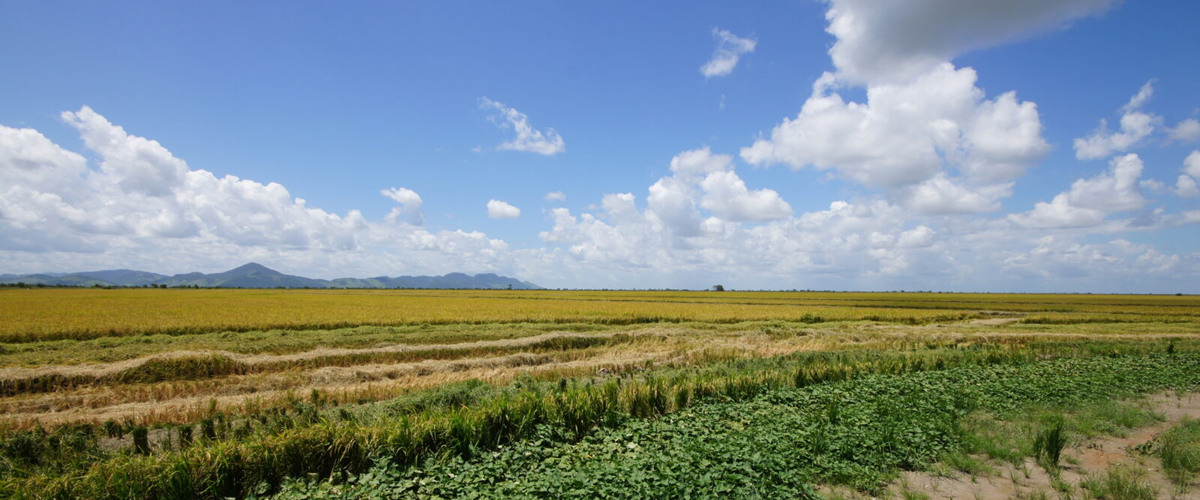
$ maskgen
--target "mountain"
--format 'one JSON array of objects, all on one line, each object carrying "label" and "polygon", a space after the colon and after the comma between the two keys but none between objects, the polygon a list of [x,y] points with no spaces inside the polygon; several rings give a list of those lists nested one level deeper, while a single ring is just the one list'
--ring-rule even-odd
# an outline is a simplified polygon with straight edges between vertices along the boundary
[{"label": "mountain", "polygon": [[156,273],[124,269],[117,270],[108,270],[74,273],[74,275],[83,276],[118,286],[140,286],[155,283],[168,276]]},{"label": "mountain", "polygon": [[170,287],[191,286],[225,288],[380,288],[481,289],[541,289],[537,285],[512,278],[489,273],[471,276],[463,273],[452,273],[441,276],[412,276],[361,278],[341,278],[333,280],[315,279],[281,273],[256,263],[250,263],[222,273],[207,274],[196,272],[168,276],[155,273],[125,269],[70,273],[48,273],[21,275],[0,275],[0,284],[14,284],[20,282],[31,285],[99,286],[154,286],[165,285]]},{"label": "mountain", "polygon": [[212,274],[191,273],[175,275],[158,281],[154,284],[164,284],[168,286],[189,286],[235,288],[275,288],[279,287],[290,288],[325,288],[329,286],[327,281],[283,274],[256,263],[250,263],[225,272]]},{"label": "mountain", "polygon": [[92,286],[98,284],[102,286],[108,286],[108,282],[76,273],[70,274],[59,274],[37,273],[39,274],[17,275],[13,275],[10,277],[0,278],[0,284],[7,284],[24,283],[30,285]]}]

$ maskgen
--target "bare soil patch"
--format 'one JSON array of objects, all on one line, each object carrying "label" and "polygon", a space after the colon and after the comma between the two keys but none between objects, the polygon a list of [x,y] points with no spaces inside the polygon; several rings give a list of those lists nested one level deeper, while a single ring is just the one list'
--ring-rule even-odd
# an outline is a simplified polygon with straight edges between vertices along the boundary
[{"label": "bare soil patch", "polygon": [[[1080,485],[1090,478],[1102,478],[1111,470],[1116,469],[1153,488],[1158,499],[1200,499],[1200,484],[1193,484],[1185,491],[1180,491],[1163,473],[1158,459],[1136,452],[1137,447],[1151,441],[1161,433],[1187,419],[1200,418],[1200,394],[1175,395],[1159,394],[1147,400],[1153,410],[1165,416],[1165,421],[1153,426],[1136,429],[1123,436],[1112,436],[1082,441],[1065,451],[1063,465],[1057,482],[1046,470],[1030,458],[1020,465],[992,462],[992,472],[973,476],[959,472],[949,475],[939,475],[925,471],[905,471],[885,492],[893,498],[962,499],[988,500],[1045,498],[1050,499],[1068,498],[1081,499],[1094,497]],[[863,498],[862,494],[840,491],[835,493],[844,497]]]}]

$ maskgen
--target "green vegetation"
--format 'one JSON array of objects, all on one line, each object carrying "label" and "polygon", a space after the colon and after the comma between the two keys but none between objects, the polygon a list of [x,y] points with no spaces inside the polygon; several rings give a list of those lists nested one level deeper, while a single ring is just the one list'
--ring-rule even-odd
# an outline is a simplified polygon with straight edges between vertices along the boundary
[{"label": "green vegetation", "polygon": [[[543,427],[534,439],[468,458],[458,456],[410,467],[382,461],[369,472],[346,480],[289,482],[280,498],[595,498],[815,498],[814,484],[841,484],[876,492],[899,469],[924,468],[948,451],[962,446],[969,431],[963,424],[965,417],[981,410],[1006,414],[1036,407],[1068,407],[1172,387],[1193,387],[1200,357],[1152,355],[1061,360],[1013,365],[973,366],[898,375],[876,375],[853,380],[795,388],[783,386],[740,402],[715,400],[652,420],[629,420],[617,427],[598,431],[579,440],[560,427]],[[1104,480],[1105,491],[1129,491],[1137,488],[1120,476]]]},{"label": "green vegetation", "polygon": [[1111,467],[1102,475],[1087,478],[1081,482],[1081,487],[1089,493],[1093,498],[1107,500],[1153,500],[1157,497],[1156,490],[1135,472],[1124,467]]},{"label": "green vegetation", "polygon": [[1161,462],[1163,469],[1167,476],[1182,492],[1200,475],[1200,419],[1193,419],[1182,422],[1146,445],[1142,450],[1158,458]]},{"label": "green vegetation", "polygon": [[[1169,388],[1192,389],[1200,355],[1181,353],[1173,355],[1096,356],[1040,362],[1032,351],[938,350],[911,352],[812,353],[656,374],[651,377],[584,383],[531,381],[447,401],[474,403],[462,408],[401,404],[390,411],[383,404],[373,412],[351,412],[323,406],[319,400],[300,402],[287,418],[224,422],[223,429],[249,428],[242,433],[220,430],[182,450],[143,456],[134,449],[73,473],[48,475],[36,472],[9,480],[19,499],[41,495],[99,498],[216,498],[271,491],[288,477],[342,477],[342,473],[372,472],[362,477],[388,477],[381,487],[447,497],[469,493],[462,488],[491,485],[471,493],[522,496],[539,492],[570,496],[568,492],[625,491],[640,497],[675,497],[717,492],[727,495],[811,495],[810,485],[825,482],[877,489],[895,469],[925,466],[963,442],[963,418],[978,408],[1007,413],[1027,405],[1066,405]],[[712,470],[711,478],[689,478],[694,470]],[[1088,355],[1077,344],[1062,354]],[[294,482],[288,494],[308,490]],[[314,488],[342,490],[326,482]]]},{"label": "green vegetation", "polygon": [[1039,463],[1048,470],[1057,470],[1060,464],[1062,453],[1066,447],[1068,439],[1064,421],[1060,418],[1054,418],[1047,427],[1038,433],[1034,442],[1035,455]]}]

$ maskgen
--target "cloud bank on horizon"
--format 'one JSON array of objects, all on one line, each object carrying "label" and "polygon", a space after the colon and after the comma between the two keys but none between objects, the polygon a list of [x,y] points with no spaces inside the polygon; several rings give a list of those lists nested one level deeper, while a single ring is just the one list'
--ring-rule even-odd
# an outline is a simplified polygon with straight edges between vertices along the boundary
[{"label": "cloud bank on horizon", "polygon": [[[155,140],[129,133],[88,106],[61,114],[62,121],[77,131],[86,151],[68,150],[38,130],[0,125],[0,271],[12,272],[127,267],[161,272],[221,268],[247,261],[269,262],[283,270],[332,277],[356,275],[502,272],[549,287],[701,287],[720,282],[744,288],[1200,292],[1200,247],[1176,253],[1129,240],[1127,235],[1200,224],[1200,209],[1166,210],[1155,197],[1200,198],[1200,150],[1178,160],[1178,175],[1171,184],[1146,177],[1140,149],[1200,141],[1200,124],[1189,118],[1170,128],[1152,109],[1155,81],[1151,78],[1124,103],[1112,103],[1120,114],[1115,128],[1098,116],[1099,125],[1073,141],[1076,159],[1095,162],[1092,174],[1061,186],[1059,192],[1020,211],[1004,212],[1020,181],[1051,152],[1037,103],[1019,98],[1016,89],[992,95],[980,88],[977,70],[953,64],[965,52],[1037,36],[1114,8],[1114,0],[912,0],[889,2],[830,0],[827,12],[831,69],[818,78],[798,111],[786,109],[770,131],[736,151],[715,151],[705,145],[677,153],[668,163],[669,173],[649,185],[607,194],[583,211],[558,206],[568,198],[561,190],[545,194],[547,223],[538,246],[516,246],[482,232],[425,227],[427,199],[405,186],[380,187],[380,194],[396,204],[385,217],[372,221],[356,209],[340,215],[311,206],[282,186],[194,169]],[[760,168],[814,169],[873,193],[861,199],[829,199],[827,209],[800,212],[775,188],[748,185],[737,162]],[[564,139],[553,128],[535,129],[525,114],[484,96],[477,101],[496,125],[515,135],[495,148],[552,157],[566,152]],[[769,42],[712,29],[718,48],[700,70],[706,78],[731,75],[742,56]],[[493,197],[486,206],[489,219],[517,219],[523,210]]]}]

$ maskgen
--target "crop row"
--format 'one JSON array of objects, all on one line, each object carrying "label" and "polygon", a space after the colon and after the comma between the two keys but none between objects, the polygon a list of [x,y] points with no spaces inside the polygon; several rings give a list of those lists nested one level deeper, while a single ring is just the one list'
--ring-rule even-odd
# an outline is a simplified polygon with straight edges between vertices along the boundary
[{"label": "crop row", "polygon": [[1166,389],[1185,391],[1200,388],[1200,355],[1155,355],[1060,360],[1020,365],[955,367],[944,371],[871,376],[843,382],[775,388],[742,402],[708,402],[656,420],[631,420],[613,428],[597,431],[580,440],[566,427],[545,427],[534,438],[493,452],[410,467],[382,461],[365,474],[317,482],[305,479],[287,483],[275,500],[449,498],[780,498],[817,498],[816,485],[842,485],[877,493],[898,469],[922,469],[949,453],[967,449],[970,431],[962,423],[967,415],[980,410],[1006,415],[1042,408],[1063,409]]},{"label": "crop row", "polygon": [[96,373],[41,373],[27,377],[0,379],[0,396],[48,392],[111,384],[151,383],[202,379],[292,370],[309,370],[323,367],[360,365],[370,363],[400,363],[433,360],[448,360],[502,355],[520,352],[533,353],[582,349],[632,341],[632,337],[625,335],[603,337],[593,336],[557,336],[534,342],[521,344],[426,348],[415,348],[400,350],[381,350],[333,354],[249,363],[221,354],[210,354],[168,357],[151,357],[135,365],[116,371]]},{"label": "crop row", "polygon": [[[854,378],[873,373],[898,374],[955,367],[1034,362],[1049,357],[1142,352],[1164,346],[1154,342],[1125,343],[1078,343],[1048,344],[1022,349],[976,347],[897,352],[878,351],[814,352],[668,372],[640,378],[566,382],[549,387],[542,383],[496,393],[467,406],[429,409],[415,414],[382,412],[363,414],[331,409],[314,418],[274,420],[275,425],[251,425],[233,439],[199,440],[180,450],[147,455],[133,451],[108,457],[99,454],[90,467],[49,470],[15,468],[0,490],[16,498],[218,498],[243,496],[260,488],[273,491],[287,478],[364,472],[378,461],[404,465],[418,464],[432,458],[467,457],[534,435],[542,425],[558,426],[572,439],[582,438],[597,428],[617,426],[631,418],[651,418],[715,398],[747,400],[775,388],[801,386]],[[1189,343],[1180,343],[1180,351],[1196,349]],[[1191,354],[1178,359],[1196,359]]]}]

